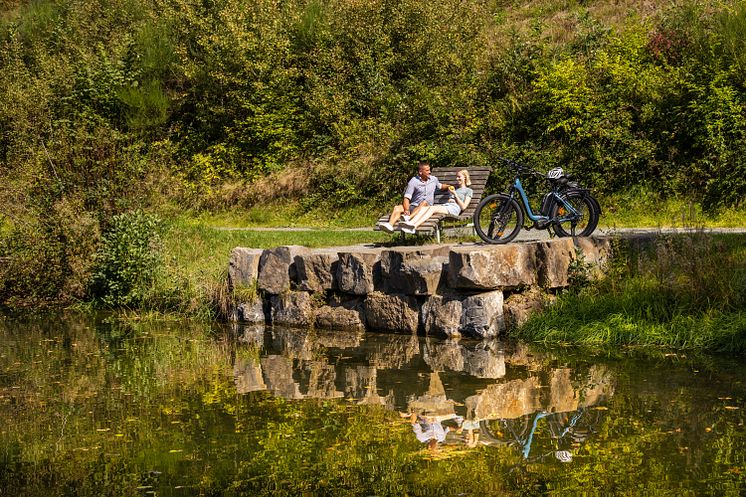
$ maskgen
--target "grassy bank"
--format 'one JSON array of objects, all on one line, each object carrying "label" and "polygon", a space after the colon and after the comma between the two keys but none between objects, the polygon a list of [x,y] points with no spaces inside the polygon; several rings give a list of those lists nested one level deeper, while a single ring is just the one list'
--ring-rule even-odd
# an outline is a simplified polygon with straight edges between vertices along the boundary
[{"label": "grassy bank", "polygon": [[513,335],[523,339],[548,343],[595,346],[631,346],[664,347],[682,350],[706,350],[742,353],[746,351],[746,237],[739,235],[709,236],[701,233],[664,236],[646,246],[619,246],[608,276],[601,280],[561,294],[555,305],[544,312],[534,316]]}]

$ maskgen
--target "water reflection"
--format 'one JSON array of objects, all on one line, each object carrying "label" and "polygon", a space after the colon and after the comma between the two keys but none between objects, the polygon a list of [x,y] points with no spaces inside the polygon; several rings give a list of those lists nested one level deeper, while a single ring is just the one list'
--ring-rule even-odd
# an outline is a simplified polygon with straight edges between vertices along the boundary
[{"label": "water reflection", "polygon": [[341,399],[360,404],[378,404],[399,412],[403,421],[409,423],[417,440],[433,448],[440,443],[467,446],[512,445],[527,459],[551,454],[564,463],[570,461],[574,450],[593,432],[603,412],[603,405],[614,395],[615,377],[604,365],[566,367],[550,356],[530,352],[525,346],[507,344],[500,341],[446,341],[411,335],[363,334],[356,332],[268,329],[255,327],[239,328],[239,342],[258,354],[243,355],[234,362],[234,375],[237,392],[244,393],[266,390],[273,395],[287,399]]}]

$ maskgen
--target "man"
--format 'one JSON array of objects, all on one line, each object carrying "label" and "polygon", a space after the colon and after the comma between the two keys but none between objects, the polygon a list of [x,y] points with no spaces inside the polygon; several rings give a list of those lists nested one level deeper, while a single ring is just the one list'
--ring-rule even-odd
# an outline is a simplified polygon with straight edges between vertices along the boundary
[{"label": "man", "polygon": [[380,224],[381,229],[389,233],[392,233],[396,224],[403,215],[406,221],[418,208],[434,204],[434,193],[436,189],[447,190],[450,185],[441,184],[436,177],[430,175],[430,164],[426,161],[418,163],[418,175],[414,177],[408,182],[403,198],[402,204],[395,206],[388,221]]}]

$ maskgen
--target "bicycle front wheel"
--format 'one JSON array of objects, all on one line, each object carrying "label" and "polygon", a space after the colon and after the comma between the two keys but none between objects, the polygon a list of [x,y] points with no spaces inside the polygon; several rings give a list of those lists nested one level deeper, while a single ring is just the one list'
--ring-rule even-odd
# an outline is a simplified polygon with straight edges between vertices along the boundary
[{"label": "bicycle front wheel", "polygon": [[509,196],[504,194],[495,194],[484,198],[476,208],[473,219],[476,232],[483,241],[493,244],[502,244],[510,242],[517,236],[523,225],[523,212],[517,202]]},{"label": "bicycle front wheel", "polygon": [[597,226],[600,214],[596,201],[586,193],[581,191],[572,191],[563,196],[564,200],[579,214],[573,215],[560,201],[555,201],[550,212],[550,218],[554,220],[554,230],[558,237],[577,236],[586,237],[591,235]]}]

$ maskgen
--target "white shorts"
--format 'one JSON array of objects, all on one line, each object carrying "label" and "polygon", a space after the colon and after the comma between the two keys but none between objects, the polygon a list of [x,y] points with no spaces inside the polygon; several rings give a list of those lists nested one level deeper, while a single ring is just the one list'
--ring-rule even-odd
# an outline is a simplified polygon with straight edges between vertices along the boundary
[{"label": "white shorts", "polygon": [[461,210],[460,206],[455,202],[446,202],[448,203],[444,204],[449,214],[450,215],[456,217],[460,214]]}]

